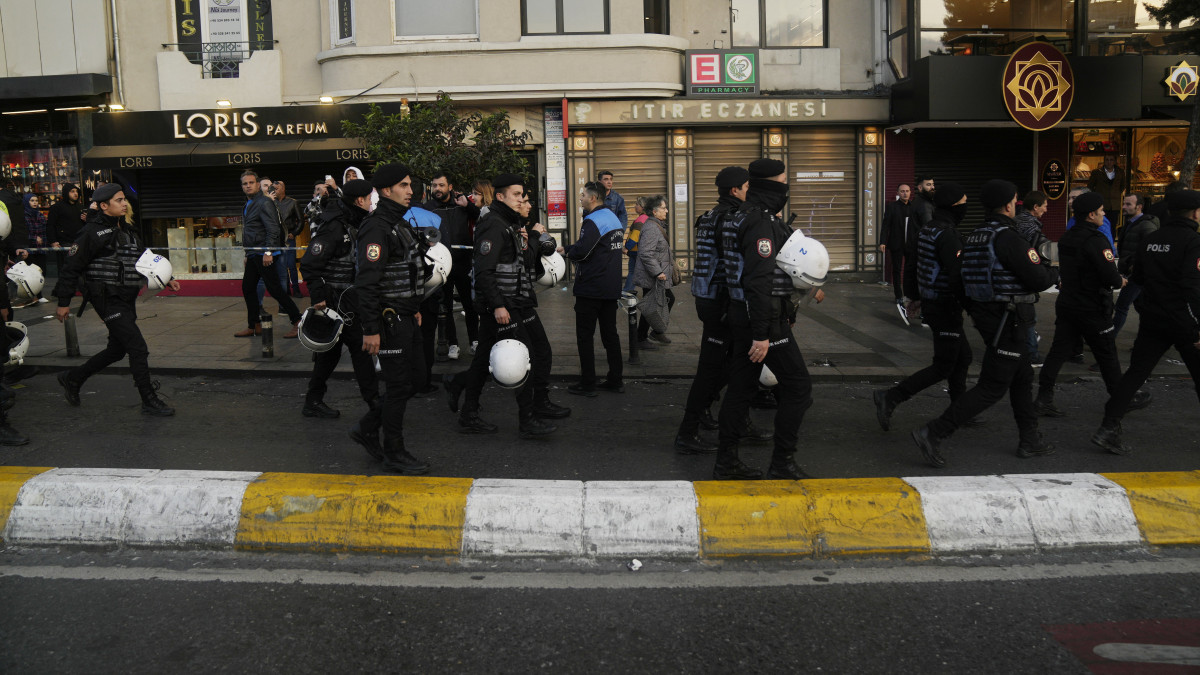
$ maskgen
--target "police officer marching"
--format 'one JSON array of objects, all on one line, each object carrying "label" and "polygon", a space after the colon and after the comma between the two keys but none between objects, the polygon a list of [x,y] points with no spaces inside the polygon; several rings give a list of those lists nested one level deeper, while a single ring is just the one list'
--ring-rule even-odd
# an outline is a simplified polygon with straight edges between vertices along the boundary
[{"label": "police officer marching", "polygon": [[[378,166],[371,180],[380,197],[377,208],[361,222],[357,240],[358,271],[354,285],[358,298],[358,319],[363,333],[362,350],[369,355],[378,357],[384,384],[382,457],[384,469],[407,475],[420,475],[428,472],[430,466],[408,453],[403,439],[404,417],[407,403],[423,380],[425,368],[420,325],[423,319],[418,309],[424,294],[425,247],[421,234],[405,221],[404,216],[412,197],[411,171],[401,163]],[[363,443],[371,453],[371,445]]]},{"label": "police officer marching", "polygon": [[962,241],[956,229],[965,216],[967,198],[962,186],[948,181],[940,186],[933,198],[935,209],[931,219],[922,226],[917,235],[917,276],[923,317],[933,334],[933,356],[931,365],[913,374],[892,388],[878,390],[873,393],[878,423],[884,431],[890,430],[891,414],[899,404],[940,381],[946,380],[951,401],[958,399],[966,390],[967,371],[972,360],[972,353],[964,331],[962,300],[964,296],[961,274]]},{"label": "police officer marching", "polygon": [[[1039,377],[1039,391],[1034,405],[1039,415],[1061,417],[1066,414],[1054,404],[1054,390],[1056,378],[1062,366],[1075,352],[1079,339],[1086,341],[1096,360],[1106,388],[1111,395],[1121,377],[1121,368],[1116,347],[1113,320],[1114,306],[1112,290],[1123,288],[1127,281],[1120,275],[1109,240],[1098,230],[1104,221],[1104,199],[1098,192],[1088,192],[1076,198],[1072,206],[1077,224],[1059,240],[1060,293],[1056,302],[1055,335]],[[1148,392],[1142,391],[1136,394],[1128,409],[1142,409],[1151,403],[1151,397]]]},{"label": "police officer marching", "polygon": [[1093,443],[1115,454],[1128,455],[1132,450],[1121,441],[1122,419],[1135,400],[1138,390],[1148,378],[1166,350],[1174,346],[1187,368],[1200,398],[1200,231],[1200,191],[1181,190],[1167,194],[1169,217],[1158,230],[1145,236],[1136,252],[1132,267],[1131,281],[1143,286],[1142,294],[1136,302],[1140,320],[1129,367],[1113,391],[1105,407],[1102,423],[1091,439]]},{"label": "police officer marching", "polygon": [[[793,460],[803,415],[812,404],[811,380],[791,330],[796,308],[790,300],[794,289],[792,277],[777,264],[777,256],[794,231],[777,216],[787,202],[789,190],[784,162],[763,158],[749,165],[749,187],[745,201],[728,222],[729,226],[722,234],[722,254],[730,298],[729,313],[734,352],[730,366],[728,389],[719,414],[719,441],[713,478],[717,480],[759,479],[763,473],[742,463],[738,456],[738,445],[764,363],[778,379],[778,406],[775,417],[773,454],[767,477],[777,479],[799,479],[809,477]],[[814,297],[819,303],[825,295],[817,288]]]},{"label": "police officer marching", "polygon": [[962,279],[969,302],[967,308],[984,341],[985,349],[980,375],[976,386],[954,400],[941,416],[911,433],[926,460],[934,467],[943,467],[947,462],[941,450],[941,442],[996,402],[1008,391],[1020,438],[1017,455],[1024,458],[1051,454],[1055,449],[1040,436],[1033,401],[1033,371],[1027,344],[1027,326],[1033,318],[1032,304],[1037,301],[1037,293],[1053,285],[1059,275],[1015,229],[1017,187],[1008,181],[993,179],[982,185],[981,200],[988,214],[984,223],[967,236],[963,244]]},{"label": "police officer marching", "polygon": [[516,351],[508,351],[515,343],[506,342],[514,339],[526,345],[528,364],[517,364],[516,371],[528,371],[528,378],[502,383],[516,390],[519,413],[519,434],[521,438],[541,437],[553,432],[558,428],[542,418],[564,418],[570,415],[570,409],[553,403],[549,397],[549,376],[552,360],[550,345],[536,310],[537,302],[533,281],[541,275],[538,269],[541,256],[555,253],[556,241],[537,226],[529,233],[522,224],[525,195],[523,179],[515,174],[503,174],[492,180],[495,198],[488,213],[477,223],[474,237],[473,286],[474,301],[480,315],[479,344],[469,369],[444,380],[451,412],[458,412],[461,396],[466,394],[459,420],[459,432],[464,433],[495,433],[499,428],[479,417],[479,399],[490,368],[511,371],[513,364],[504,361],[527,358]]},{"label": "police officer marching", "polygon": [[[123,189],[113,182],[97,187],[91,198],[99,209],[93,212],[69,253],[54,292],[59,304],[55,317],[61,322],[70,315],[70,304],[81,276],[84,281],[84,299],[91,303],[109,331],[106,347],[81,365],[58,374],[57,378],[70,405],[80,406],[80,390],[86,379],[128,355],[132,377],[141,397],[143,413],[158,416],[172,416],[176,412],[159,398],[150,377],[147,344],[136,324],[136,301],[144,280],[138,269],[144,248],[137,235],[124,221],[128,206]],[[157,278],[157,286],[179,291],[180,285],[176,280]],[[152,259],[165,260],[146,252]]]}]

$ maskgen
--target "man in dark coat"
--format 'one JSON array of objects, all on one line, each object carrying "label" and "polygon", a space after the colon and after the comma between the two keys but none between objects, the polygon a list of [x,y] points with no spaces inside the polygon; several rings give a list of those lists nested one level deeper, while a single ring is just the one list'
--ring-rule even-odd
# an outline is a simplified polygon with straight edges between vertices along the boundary
[{"label": "man in dark coat", "polygon": [[50,208],[47,223],[47,239],[52,247],[60,250],[56,255],[57,265],[60,275],[66,259],[66,249],[75,241],[86,220],[86,206],[82,201],[80,189],[72,183],[63,184],[61,199]]},{"label": "man in dark coat", "polygon": [[469,344],[477,342],[478,320],[472,301],[471,290],[472,252],[468,249],[459,249],[454,246],[468,246],[472,245],[471,224],[479,218],[480,209],[460,193],[454,191],[454,186],[443,171],[433,176],[430,186],[431,198],[423,204],[423,208],[441,217],[440,231],[441,243],[450,248],[452,260],[450,277],[441,289],[442,314],[446,317],[444,336],[448,344],[448,359],[458,360],[461,354],[453,308],[455,292],[463,308]]},{"label": "man in dark coat", "polygon": [[247,329],[235,333],[234,337],[250,337],[261,334],[261,325],[259,316],[260,304],[257,294],[257,283],[262,280],[268,293],[278,302],[281,309],[286,312],[293,327],[284,338],[296,338],[300,313],[295,303],[282,287],[279,273],[270,266],[277,262],[282,233],[277,207],[272,199],[261,192],[257,172],[246,170],[241,177],[241,185],[247,201],[243,209],[243,244],[247,249],[245,253],[245,268],[242,284],[243,297],[247,308]]},{"label": "man in dark coat", "polygon": [[897,199],[889,202],[885,206],[879,234],[879,250],[886,255],[891,274],[890,278],[896,302],[902,318],[907,326],[908,318],[905,303],[906,298],[915,300],[918,294],[916,275],[905,275],[907,258],[916,255],[917,234],[921,226],[916,213],[916,205],[912,203],[912,188],[903,182],[897,189]]}]

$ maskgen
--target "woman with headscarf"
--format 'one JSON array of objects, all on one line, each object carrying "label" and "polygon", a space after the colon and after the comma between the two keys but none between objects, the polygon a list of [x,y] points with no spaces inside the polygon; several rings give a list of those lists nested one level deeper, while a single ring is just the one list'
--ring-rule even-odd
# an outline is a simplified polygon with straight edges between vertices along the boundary
[{"label": "woman with headscarf", "polygon": [[[31,193],[27,193],[23,196],[25,221],[27,230],[27,239],[31,247],[47,247],[47,218],[39,209],[40,204],[37,196]],[[39,252],[29,254],[28,263],[40,267],[44,273],[46,266],[46,253]],[[47,302],[38,292],[36,302]],[[28,304],[35,304],[33,301]]]}]

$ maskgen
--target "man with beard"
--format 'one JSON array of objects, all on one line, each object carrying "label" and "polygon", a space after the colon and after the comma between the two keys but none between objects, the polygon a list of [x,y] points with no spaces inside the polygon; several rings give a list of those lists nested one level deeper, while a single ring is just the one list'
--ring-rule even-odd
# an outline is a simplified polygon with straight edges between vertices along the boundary
[{"label": "man with beard", "polygon": [[451,250],[452,265],[449,279],[442,288],[442,313],[446,318],[444,336],[448,343],[448,359],[458,360],[461,352],[458,340],[454,309],[454,296],[456,292],[463,308],[469,344],[477,341],[478,317],[473,306],[471,296],[471,251],[454,247],[459,246],[470,246],[472,242],[470,224],[479,218],[480,209],[461,194],[454,191],[454,186],[444,172],[438,172],[431,180],[431,198],[422,206],[440,217],[441,242]]}]

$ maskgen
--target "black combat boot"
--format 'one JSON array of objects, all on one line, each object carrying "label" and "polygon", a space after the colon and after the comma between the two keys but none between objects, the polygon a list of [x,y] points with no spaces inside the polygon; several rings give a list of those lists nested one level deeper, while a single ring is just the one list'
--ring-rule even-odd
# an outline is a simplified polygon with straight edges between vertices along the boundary
[{"label": "black combat boot", "polygon": [[797,480],[810,479],[813,477],[808,474],[794,462],[793,455],[795,454],[790,452],[786,453],[775,452],[773,455],[767,474],[767,479],[784,480]]},{"label": "black combat boot", "polygon": [[873,398],[876,410],[877,422],[883,431],[889,431],[891,416],[899,402],[893,393],[894,389],[881,389],[873,392]]},{"label": "black combat boot", "polygon": [[771,442],[774,437],[774,430],[765,430],[760,428],[755,425],[749,416],[747,416],[739,434],[740,441],[748,442],[756,444],[763,444]]},{"label": "black combat boot", "polygon": [[756,409],[776,409],[778,406],[777,398],[774,392],[774,388],[769,389],[765,388],[759,388],[755,396],[751,401],[750,406]]},{"label": "black combat boot", "polygon": [[496,425],[488,422],[480,417],[477,412],[468,412],[464,411],[459,415],[458,428],[459,433],[468,434],[487,434],[496,433],[500,428]]},{"label": "black combat boot", "polygon": [[1143,389],[1136,392],[1129,405],[1126,412],[1143,409],[1150,405],[1153,399],[1151,394]]},{"label": "black combat boot", "polygon": [[368,431],[363,423],[360,419],[351,429],[349,433],[350,438],[355,442],[363,446],[370,456],[377,460],[383,460],[384,456],[383,449],[380,440],[378,430]]},{"label": "black combat boot", "polygon": [[710,431],[714,431],[719,429],[719,422],[714,417],[710,408],[706,408],[702,413],[699,422],[700,426],[704,429]]},{"label": "black combat boot", "polygon": [[762,478],[762,471],[748,466],[741,462],[738,456],[738,449],[735,447],[719,448],[713,474],[713,480],[756,480]]},{"label": "black combat boot", "polygon": [[1033,432],[1033,434],[1020,441],[1016,455],[1021,458],[1029,458],[1054,454],[1056,450],[1055,446],[1044,439],[1040,432]]},{"label": "black combat boot", "polygon": [[701,418],[693,413],[685,412],[674,441],[674,447],[677,453],[686,455],[707,454],[716,452],[716,446],[705,442],[700,439],[699,430]]},{"label": "black combat boot", "polygon": [[548,391],[537,391],[535,395],[533,410],[534,415],[541,418],[558,419],[569,417],[571,413],[571,409],[567,407],[557,405],[550,400]]},{"label": "black combat boot", "polygon": [[145,414],[162,417],[167,417],[175,415],[175,409],[169,406],[158,397],[154,387],[139,389],[141,395],[142,401],[141,411]]},{"label": "black combat boot", "polygon": [[1091,438],[1091,442],[1113,454],[1122,455],[1128,455],[1132,453],[1132,448],[1123,444],[1121,438],[1122,428],[1120,418],[1105,417],[1100,426]]},{"label": "black combat boot", "polygon": [[80,406],[80,391],[82,386],[82,382],[77,382],[70,378],[69,371],[62,371],[55,377],[64,390],[64,396],[69,405],[76,407]]},{"label": "black combat boot", "polygon": [[1037,414],[1042,416],[1053,417],[1064,417],[1065,413],[1055,405],[1053,388],[1040,388],[1034,403],[1034,407]]},{"label": "black combat boot", "polygon": [[419,460],[407,452],[402,439],[384,439],[382,447],[383,460],[382,469],[404,475],[422,475],[428,473],[430,468],[428,464]]},{"label": "black combat boot", "polygon": [[526,439],[536,438],[548,435],[557,430],[556,426],[537,417],[532,410],[521,414],[519,425],[519,438]]},{"label": "black combat boot", "polygon": [[942,468],[946,466],[947,462],[940,450],[940,445],[941,439],[934,434],[928,425],[924,425],[918,429],[913,431],[911,435],[927,462],[932,466],[936,468]]},{"label": "black combat boot", "polygon": [[29,444],[29,438],[18,431],[9,424],[6,416],[0,414],[0,445],[9,446],[19,446]]},{"label": "black combat boot", "polygon": [[307,398],[302,410],[302,416],[309,417],[327,419],[335,419],[340,417],[340,411],[332,408],[319,399],[313,400]]},{"label": "black combat boot", "polygon": [[459,410],[461,397],[465,387],[464,377],[459,374],[448,376],[443,378],[443,386],[447,393],[447,401],[451,412],[457,413]]}]

